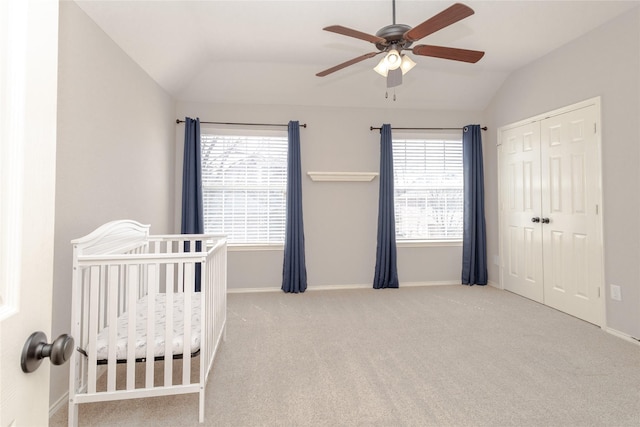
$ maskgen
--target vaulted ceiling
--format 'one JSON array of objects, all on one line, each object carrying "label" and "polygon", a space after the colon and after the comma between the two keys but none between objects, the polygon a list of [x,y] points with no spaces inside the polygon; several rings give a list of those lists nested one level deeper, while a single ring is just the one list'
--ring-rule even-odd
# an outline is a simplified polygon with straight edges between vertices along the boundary
[{"label": "vaulted ceiling", "polygon": [[[405,75],[403,84],[395,90],[397,101],[385,97],[386,80],[372,70],[380,57],[369,59],[322,78],[314,76],[318,72],[376,49],[371,43],[321,30],[327,26],[337,24],[372,34],[392,22],[392,0],[328,1],[324,0],[272,1],[209,1],[76,0],[77,4],[136,62],[161,86],[177,100],[200,102],[340,106],[360,107],[483,110],[509,74],[612,19],[640,5],[640,1],[464,1],[476,14],[424,38],[420,43],[486,51],[485,57],[475,64],[411,55],[417,65]],[[454,1],[396,0],[396,21],[413,27],[450,6]]]}]

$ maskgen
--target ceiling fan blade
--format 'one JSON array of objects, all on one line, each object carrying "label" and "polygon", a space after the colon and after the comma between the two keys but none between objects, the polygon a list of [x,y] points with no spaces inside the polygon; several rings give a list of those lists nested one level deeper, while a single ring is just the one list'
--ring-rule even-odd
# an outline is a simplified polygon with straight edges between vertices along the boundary
[{"label": "ceiling fan blade", "polygon": [[471,63],[476,63],[484,56],[485,52],[472,50],[461,49],[446,47],[427,45],[418,45],[413,48],[413,53],[419,55],[466,62]]},{"label": "ceiling fan blade", "polygon": [[460,3],[456,3],[443,11],[420,24],[405,33],[403,37],[406,40],[413,42],[421,39],[424,37],[474,14],[473,10],[467,6]]},{"label": "ceiling fan blade", "polygon": [[315,75],[319,77],[323,77],[334,72],[342,69],[346,67],[357,63],[369,58],[371,58],[377,55],[382,52],[371,52],[366,54],[365,54],[330,68],[320,72]]},{"label": "ceiling fan blade", "polygon": [[362,32],[342,26],[338,25],[328,26],[322,29],[328,31],[347,36],[371,42],[372,43],[386,43],[385,39],[380,37]]}]

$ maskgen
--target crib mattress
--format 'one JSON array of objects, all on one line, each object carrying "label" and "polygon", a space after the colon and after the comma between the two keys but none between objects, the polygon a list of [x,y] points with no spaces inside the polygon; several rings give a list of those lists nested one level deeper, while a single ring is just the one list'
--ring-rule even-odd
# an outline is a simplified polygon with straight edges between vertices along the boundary
[{"label": "crib mattress", "polygon": [[[165,357],[166,294],[156,294],[155,303],[155,317],[154,326],[155,330],[153,343],[154,347],[154,358],[160,358]],[[173,293],[173,332],[172,353],[169,357],[182,355],[184,346],[184,293]],[[138,300],[136,308],[136,326],[135,355],[136,359],[143,359],[147,357],[147,331],[148,297],[146,296]],[[200,347],[200,322],[201,304],[200,293],[191,293],[191,333],[190,344],[191,354],[199,352]],[[117,332],[116,357],[119,360],[126,360],[128,347],[128,331],[129,317],[127,312],[118,318]],[[99,334],[97,338],[97,361],[108,360],[109,348],[108,338],[109,334],[109,327],[105,327]]]}]

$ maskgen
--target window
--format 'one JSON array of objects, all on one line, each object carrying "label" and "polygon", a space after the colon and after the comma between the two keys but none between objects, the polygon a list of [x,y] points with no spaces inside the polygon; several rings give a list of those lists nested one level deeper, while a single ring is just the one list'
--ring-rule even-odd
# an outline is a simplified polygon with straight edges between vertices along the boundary
[{"label": "window", "polygon": [[229,244],[263,245],[283,244],[285,232],[287,156],[287,136],[280,131],[276,134],[265,131],[256,136],[247,131],[242,135],[233,135],[203,130],[201,136],[203,191],[205,232],[227,234]]},{"label": "window", "polygon": [[462,143],[460,135],[425,139],[393,139],[394,180],[395,200],[396,235],[397,241],[424,241],[461,240],[463,229],[463,186]]}]

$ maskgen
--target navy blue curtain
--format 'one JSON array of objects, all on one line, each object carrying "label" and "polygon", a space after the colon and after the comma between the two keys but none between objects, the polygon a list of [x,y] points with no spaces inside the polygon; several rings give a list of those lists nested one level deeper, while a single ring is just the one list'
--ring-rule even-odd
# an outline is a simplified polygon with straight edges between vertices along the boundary
[{"label": "navy blue curtain", "polygon": [[481,129],[479,125],[469,125],[463,128],[463,159],[464,181],[464,208],[463,233],[462,280],[462,284],[471,285],[487,285],[487,277],[486,232],[485,227],[483,163]]},{"label": "navy blue curtain", "polygon": [[[194,120],[186,116],[185,121],[185,132],[183,166],[182,201],[181,234],[199,234],[204,233],[204,221],[202,187],[200,122],[198,118]],[[196,264],[195,281],[195,290],[200,292],[201,284],[201,266]],[[190,252],[189,243],[185,242],[184,252]],[[196,242],[196,251],[201,251],[201,242]]]},{"label": "navy blue curtain", "polygon": [[307,287],[307,276],[305,260],[305,247],[302,202],[300,144],[299,121],[290,121],[288,125],[288,154],[287,177],[286,222],[284,254],[282,290],[288,293],[300,293],[305,291]]},{"label": "navy blue curtain", "polygon": [[373,289],[386,288],[398,288],[399,284],[397,272],[397,254],[395,232],[394,185],[392,142],[391,125],[385,124],[381,127],[380,158],[380,176],[378,220],[376,262]]}]

